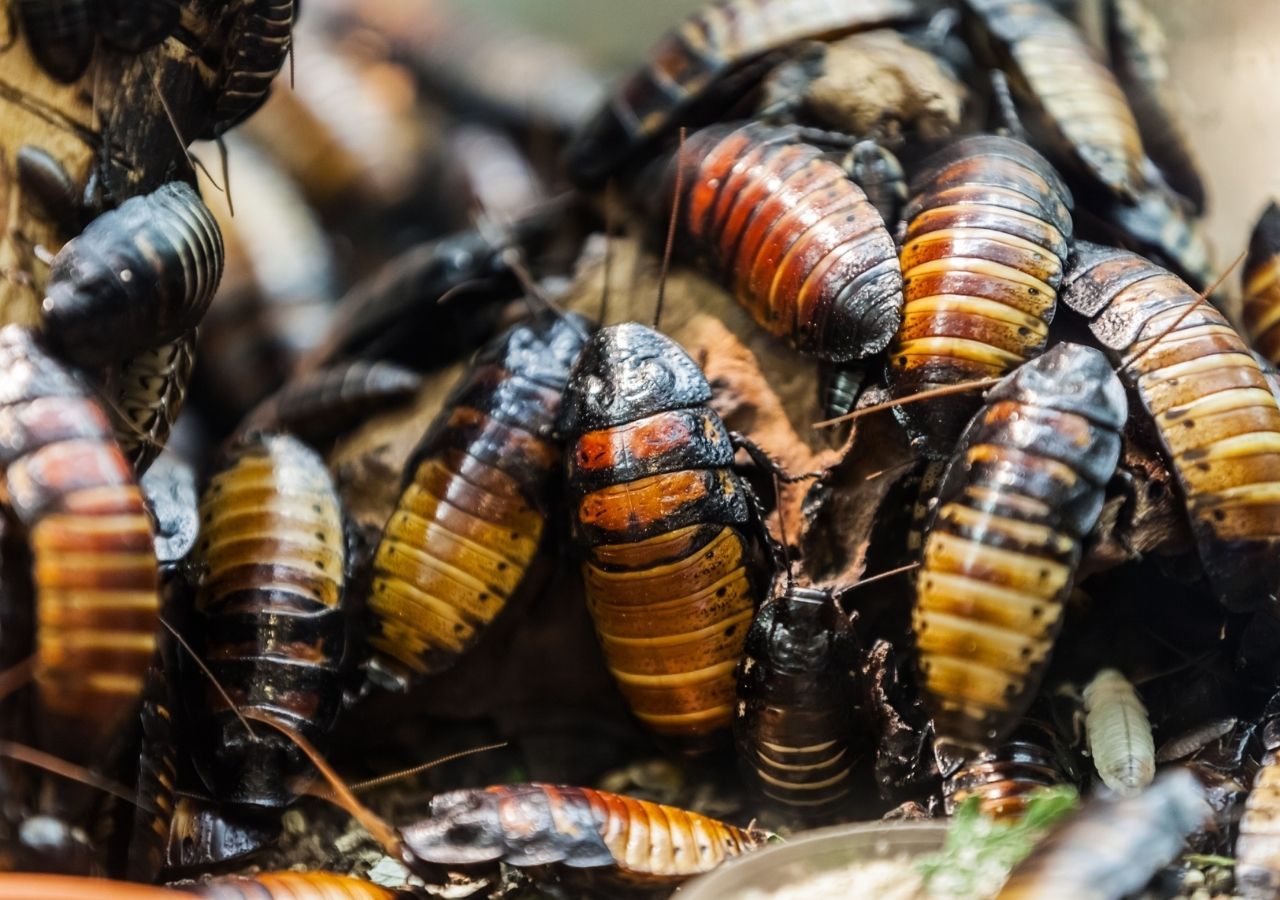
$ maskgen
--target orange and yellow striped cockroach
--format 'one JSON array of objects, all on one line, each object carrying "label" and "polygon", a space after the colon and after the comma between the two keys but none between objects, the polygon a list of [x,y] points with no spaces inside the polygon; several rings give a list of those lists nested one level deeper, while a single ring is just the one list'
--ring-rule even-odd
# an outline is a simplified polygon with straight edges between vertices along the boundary
[{"label": "orange and yellow striped cockroach", "polygon": [[17,19],[32,55],[45,73],[55,80],[64,83],[74,82],[86,71],[92,58],[96,37],[92,0],[18,0],[15,4]]},{"label": "orange and yellow striped cockroach", "polygon": [[1261,742],[1263,753],[1260,766],[1254,776],[1239,823],[1239,831],[1235,848],[1236,862],[1236,887],[1240,895],[1250,900],[1254,898],[1275,897],[1280,889],[1280,756],[1280,720],[1277,716],[1276,700],[1273,696],[1262,715]]},{"label": "orange and yellow striped cockroach", "polygon": [[1196,777],[1186,770],[1176,769],[1162,774],[1151,787],[1136,795],[1113,799],[1095,795],[1081,810],[1061,823],[1014,869],[997,896],[1001,900],[1028,900],[1058,898],[1120,898],[1142,889],[1161,867],[1172,861],[1182,849],[1187,836],[1200,827],[1209,813],[1203,790]]},{"label": "orange and yellow striped cockroach", "polygon": [[537,552],[543,540],[561,461],[561,448],[554,429],[570,370],[592,327],[579,315],[558,316],[544,310],[527,322],[515,325],[480,351],[453,390],[406,465],[404,487],[375,551],[368,604],[373,619],[368,640],[375,653],[368,670],[375,681],[402,688],[413,678],[448,668],[480,640],[497,615],[529,591],[536,577]]},{"label": "orange and yellow striped cockroach", "polygon": [[218,73],[215,110],[210,130],[201,137],[216,138],[247,118],[265,102],[274,79],[281,69],[292,47],[292,31],[295,14],[295,0],[243,0],[230,9],[231,21]]},{"label": "orange and yellow striped cockroach", "polygon": [[1154,742],[1150,720],[1135,687],[1118,670],[1109,668],[1099,671],[1084,689],[1085,731],[1089,749],[1096,771],[1106,786],[1122,796],[1136,793],[1147,787],[1154,778],[1156,763]]},{"label": "orange and yellow striped cockroach", "polygon": [[1194,539],[1212,590],[1226,608],[1237,611],[1275,604],[1280,585],[1280,408],[1258,363],[1243,340],[1221,314],[1176,276],[1132,253],[1078,241],[1063,294],[1066,305],[1089,320],[1089,327],[1140,401],[1155,428],[1183,492]]},{"label": "orange and yellow striped cockroach", "polygon": [[822,150],[800,141],[798,129],[751,124],[714,126],[695,133],[671,158],[662,195],[680,225],[680,234],[763,328],[789,341],[796,349],[829,362],[842,363],[873,356],[887,345],[899,325],[902,302],[902,278],[893,240],[878,212],[837,163],[824,158]]},{"label": "orange and yellow striped cockroach", "polygon": [[203,882],[169,888],[155,887],[142,883],[70,876],[27,873],[0,873],[0,900],[179,900],[193,896],[210,900],[398,900],[412,895],[390,890],[355,877],[327,872],[263,872],[253,876],[226,876]]},{"label": "orange and yellow striped cockroach", "polygon": [[1242,274],[1243,290],[1242,322],[1247,336],[1254,349],[1274,366],[1280,361],[1280,205],[1270,202],[1253,230]]},{"label": "orange and yellow striped cockroach", "polygon": [[99,216],[77,237],[66,244],[54,258],[42,310],[46,337],[58,352],[79,365],[94,366],[118,362],[189,333],[198,324],[214,294],[223,268],[223,241],[215,220],[194,189],[184,182],[170,182],[149,194],[129,199],[118,208]]},{"label": "orange and yellow striped cockroach", "polygon": [[646,63],[622,82],[595,116],[576,134],[565,153],[570,177],[582,187],[598,187],[638,156],[648,146],[680,125],[706,121],[702,108],[714,104],[716,113],[724,111],[725,99],[716,95],[740,93],[755,81],[743,68],[763,55],[802,40],[850,33],[912,18],[919,12],[912,3],[899,0],[723,0],[705,6],[666,35],[652,50]]},{"label": "orange and yellow striped cockroach", "polygon": [[1048,729],[1028,721],[1015,738],[989,751],[983,752],[943,779],[943,793],[948,810],[952,810],[972,797],[978,798],[979,809],[984,815],[1001,820],[1016,820],[1022,816],[1033,793],[1042,788],[1063,784],[1069,779],[1053,748],[1054,736]]},{"label": "orange and yellow striped cockroach", "polygon": [[192,331],[173,341],[145,351],[123,362],[113,374],[115,401],[112,408],[117,420],[116,435],[122,450],[140,475],[145,472],[163,449],[184,402],[188,385],[195,362],[196,333]]},{"label": "orange and yellow striped cockroach", "polygon": [[[1056,306],[1056,299],[1072,238],[1071,194],[1049,163],[1028,146],[1010,137],[983,135],[961,139],[926,160],[912,181],[912,199],[904,211],[907,226],[900,256],[905,298],[901,324],[889,354],[888,380],[895,399],[933,389],[999,376],[1044,350]],[[978,403],[981,395],[942,397],[894,408],[915,442],[929,455],[946,454]]]},{"label": "orange and yellow striped cockroach", "polygon": [[126,52],[137,53],[162,42],[172,33],[179,23],[183,5],[181,0],[96,0],[96,22],[98,32],[106,42]]},{"label": "orange and yellow striped cockroach", "polygon": [[1099,351],[1079,345],[1064,344],[1024,364],[994,387],[962,436],[946,472],[926,534],[913,617],[923,700],[933,715],[937,744],[982,750],[1000,744],[1024,714],[1041,680],[1062,624],[1063,610],[1086,539],[1101,512],[1106,485],[1116,470],[1128,408],[1123,387]]},{"label": "orange and yellow striped cockroach", "polygon": [[322,736],[334,726],[341,700],[341,668],[346,642],[344,600],[349,558],[342,512],[332,480],[320,457],[296,439],[282,435],[248,435],[234,444],[204,490],[200,503],[200,536],[193,555],[194,610],[188,623],[191,643],[216,682],[187,694],[188,713],[200,735],[194,760],[202,778],[219,801],[278,808],[296,799],[290,780],[308,771],[293,745],[274,733],[255,734],[239,715],[245,710],[263,711],[289,723],[313,739]]}]

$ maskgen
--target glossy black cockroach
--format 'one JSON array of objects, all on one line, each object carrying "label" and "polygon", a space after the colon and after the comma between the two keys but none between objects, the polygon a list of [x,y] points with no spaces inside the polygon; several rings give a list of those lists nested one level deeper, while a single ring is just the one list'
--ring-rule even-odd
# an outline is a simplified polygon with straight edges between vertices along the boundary
[{"label": "glossy black cockroach", "polygon": [[259,814],[254,810],[219,803],[179,793],[176,800],[167,837],[164,868],[171,872],[207,871],[261,852],[279,838],[282,828],[280,816]]},{"label": "glossy black cockroach", "polygon": [[[566,151],[569,175],[582,187],[598,187],[651,143],[681,124],[696,124],[701,110],[725,84],[728,77],[766,53],[804,39],[837,35],[879,26],[916,15],[917,10],[905,0],[726,0],[709,4],[671,31],[653,48],[646,63],[621,83],[604,105],[577,134]],[[724,99],[715,97],[716,112],[723,112]],[[735,84],[729,93],[740,92],[744,86]]]},{"label": "glossy black cockroach", "polygon": [[515,326],[483,348],[452,391],[405,467],[404,487],[375,552],[368,604],[373,620],[369,642],[376,654],[369,667],[374,679],[402,686],[412,677],[447,669],[479,641],[494,619],[518,596],[524,597],[536,578],[535,560],[547,526],[562,452],[554,430],[569,372],[591,329],[586,320],[576,315],[560,317],[546,312]]},{"label": "glossy black cockroach", "polygon": [[743,125],[714,126],[698,132],[671,158],[663,194],[675,211],[681,235],[761,326],[806,353],[837,364],[874,355],[887,345],[901,321],[902,281],[895,244],[877,210],[837,164],[823,157],[822,150],[799,141],[796,129],[771,127],[754,122]]},{"label": "glossy black cockroach", "polygon": [[1239,823],[1239,831],[1235,848],[1236,862],[1236,888],[1240,895],[1251,900],[1255,898],[1274,897],[1280,889],[1280,757],[1280,719],[1276,715],[1274,697],[1263,713],[1261,733],[1262,757],[1260,766],[1254,776]]},{"label": "glossy black cockroach", "polygon": [[137,768],[137,800],[127,853],[126,877],[130,880],[149,883],[154,882],[165,863],[175,806],[178,775],[177,766],[177,725],[174,720],[172,668],[165,666],[159,655],[147,673],[141,709],[141,738]]},{"label": "glossy black cockroach", "polygon": [[91,0],[16,0],[16,9],[19,22],[33,56],[45,72],[57,81],[68,83],[76,81],[86,70],[92,58],[96,35]]},{"label": "glossy black cockroach", "polygon": [[913,616],[923,698],[932,713],[939,744],[987,749],[1001,742],[1025,712],[1042,677],[1062,623],[1063,607],[1082,553],[1082,545],[1101,512],[1105,486],[1114,473],[1120,454],[1120,430],[1128,417],[1124,389],[1100,352],[1080,345],[1064,344],[1019,368],[994,387],[961,438],[943,481],[926,536]]},{"label": "glossy black cockroach", "polygon": [[[901,325],[890,353],[888,381],[896,399],[934,388],[1001,375],[1044,350],[1072,237],[1071,194],[1048,162],[1031,148],[1013,138],[985,135],[963,138],[924,161],[912,184],[912,199],[903,214],[908,222],[901,254],[905,299]],[[901,406],[894,410],[915,440],[931,455],[946,454],[981,398],[975,393]]]},{"label": "glossy black cockroach", "polygon": [[1090,320],[1089,326],[1143,406],[1158,433],[1183,492],[1194,539],[1213,592],[1228,609],[1239,610],[1274,604],[1280,591],[1280,408],[1262,371],[1239,335],[1223,316],[1176,276],[1132,253],[1078,242],[1062,296],[1065,304]]},{"label": "glossy black cockroach", "polygon": [[579,358],[565,392],[560,429],[567,442],[568,489],[574,539],[583,555],[587,600],[609,667],[635,715],[651,730],[691,751],[701,750],[731,721],[734,703],[734,674],[761,589],[748,487],[733,470],[734,446],[720,417],[710,408],[711,390],[699,366],[674,342],[646,326],[626,322],[597,331]]},{"label": "glossy black cockroach", "polygon": [[100,35],[111,45],[127,52],[136,53],[160,43],[172,33],[181,18],[183,0],[95,0],[97,28]]},{"label": "glossy black cockroach", "polygon": [[1243,294],[1242,322],[1247,336],[1254,349],[1273,365],[1280,361],[1280,205],[1270,202],[1253,230],[1242,274]]},{"label": "glossy black cockroach", "polygon": [[292,31],[295,14],[295,0],[243,0],[232,9],[233,18],[222,60],[216,92],[217,98],[211,133],[203,136],[212,138],[219,136],[242,121],[254,112],[266,101],[272,82],[282,67],[292,47]]},{"label": "glossy black cockroach", "polygon": [[851,623],[831,591],[793,585],[761,606],[748,630],[743,657],[737,672],[737,704],[734,726],[741,770],[763,799],[803,820],[819,821],[837,811],[851,792],[853,759],[853,672],[856,665],[856,643]]},{"label": "glossy black cockroach", "polygon": [[192,330],[206,310],[220,279],[223,263],[222,236],[211,213],[188,183],[172,182],[149,194],[134,198],[94,220],[81,235],[67,243],[54,259],[42,311],[47,339],[62,354],[79,365],[94,366],[124,360],[163,343],[174,341]]},{"label": "glossy black cockroach", "polygon": [[1083,691],[1086,740],[1098,775],[1107,787],[1119,794],[1132,794],[1146,788],[1154,778],[1156,762],[1152,727],[1145,707],[1134,686],[1118,670],[1108,668],[1098,672]]},{"label": "glossy black cockroach", "polygon": [[84,225],[85,208],[80,190],[60,161],[44,149],[24,144],[16,155],[16,172],[19,186],[22,190],[24,203],[29,198],[34,201],[30,206],[40,216],[63,231],[69,236],[80,232]]},{"label": "glossy black cockroach", "polygon": [[838,418],[852,411],[866,380],[866,373],[864,368],[860,366],[844,367],[827,365],[822,367],[820,376],[819,389],[820,402],[825,418]]},{"label": "glossy black cockroach", "polygon": [[194,364],[196,335],[193,331],[173,341],[143,352],[123,362],[115,374],[116,385],[114,411],[117,415],[117,439],[126,456],[139,474],[145,472],[163,449],[183,404]]},{"label": "glossy black cockroach", "polygon": [[343,606],[348,561],[342,513],[332,481],[319,456],[291,436],[249,435],[235,445],[202,494],[200,505],[201,531],[192,568],[197,584],[189,639],[227,695],[208,682],[188,695],[188,708],[202,735],[195,761],[202,778],[220,801],[278,808],[296,799],[289,780],[307,771],[294,746],[275,733],[251,735],[236,713],[245,710],[262,711],[283,720],[313,739],[323,735],[334,725],[341,700],[340,667],[347,637]]},{"label": "glossy black cockroach", "polygon": [[1015,739],[978,755],[944,778],[943,788],[947,809],[952,810],[972,797],[976,797],[980,811],[985,815],[1000,820],[1016,820],[1022,816],[1033,793],[1039,789],[1065,783],[1066,777],[1052,748],[1053,734],[1028,722]]}]

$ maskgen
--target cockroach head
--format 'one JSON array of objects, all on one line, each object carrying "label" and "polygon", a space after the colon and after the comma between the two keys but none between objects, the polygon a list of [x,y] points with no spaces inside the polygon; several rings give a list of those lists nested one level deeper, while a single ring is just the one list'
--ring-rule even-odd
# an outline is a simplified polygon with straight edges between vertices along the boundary
[{"label": "cockroach head", "polygon": [[445,865],[471,865],[496,861],[503,857],[505,848],[502,832],[498,798],[493,794],[476,790],[461,790],[440,794],[432,800],[430,817],[400,829],[405,848],[418,860]]},{"label": "cockroach head", "polygon": [[1004,399],[1075,413],[1104,426],[1119,430],[1127,420],[1128,410],[1126,392],[1104,355],[1095,348],[1064,342],[1041,356],[1022,365],[991,391],[987,402]]}]

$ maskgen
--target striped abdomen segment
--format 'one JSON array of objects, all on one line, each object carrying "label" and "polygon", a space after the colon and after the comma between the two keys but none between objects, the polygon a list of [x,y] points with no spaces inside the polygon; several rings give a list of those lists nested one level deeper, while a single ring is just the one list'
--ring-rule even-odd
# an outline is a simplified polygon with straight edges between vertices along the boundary
[{"label": "striped abdomen segment", "polygon": [[1239,834],[1235,850],[1237,861],[1236,879],[1241,895],[1247,898],[1274,897],[1280,888],[1280,766],[1273,751],[1264,758],[1263,765],[1256,773],[1239,826]]},{"label": "striped abdomen segment", "polygon": [[1154,778],[1156,762],[1152,728],[1147,712],[1134,686],[1116,669],[1104,669],[1097,674],[1083,692],[1086,736],[1095,769],[1108,788],[1120,794],[1132,794],[1145,788]]},{"label": "striped abdomen segment", "polygon": [[170,699],[172,695],[168,680],[174,673],[166,672],[158,656],[156,662],[148,671],[140,718],[142,733],[139,751],[136,793],[138,804],[133,816],[132,831],[129,844],[126,874],[131,881],[149,883],[155,880],[164,864],[175,810],[175,797],[177,786],[177,737]]},{"label": "striped abdomen segment", "polygon": [[1263,372],[1242,339],[1223,316],[1176,276],[1131,253],[1079,243],[1063,301],[1092,320],[1090,326],[1138,397],[1157,430],[1181,485],[1200,558],[1215,594],[1228,608],[1240,610],[1274,603],[1280,588],[1280,409]]},{"label": "striped abdomen segment", "polygon": [[996,386],[965,432],[942,482],[937,508],[927,530],[913,616],[923,695],[940,741],[988,749],[1005,737],[1027,707],[1041,678],[1061,626],[1063,604],[1070,590],[1083,543],[1101,509],[1104,489],[1117,464],[1126,406],[1122,387],[1099,352],[1076,345],[1065,344],[1025,365]]},{"label": "striped abdomen segment", "polygon": [[395,892],[355,877],[329,872],[311,872],[279,871],[261,873],[251,876],[229,876],[215,879],[199,887],[196,895],[207,900],[393,900],[399,895]]},{"label": "striped abdomen segment", "polygon": [[1264,212],[1253,232],[1243,271],[1243,301],[1242,318],[1246,333],[1252,346],[1273,365],[1280,361],[1280,206],[1272,202]]},{"label": "striped abdomen segment", "polygon": [[944,791],[949,809],[953,809],[975,796],[980,810],[986,816],[1007,821],[1019,819],[1025,811],[1031,794],[1039,789],[1063,783],[1065,778],[1052,753],[1038,742],[1018,740],[1006,743],[994,750],[983,753],[944,780]]},{"label": "striped abdomen segment", "polygon": [[[980,136],[961,140],[927,160],[912,186],[913,199],[903,213],[909,224],[901,254],[905,302],[901,325],[890,353],[889,379],[895,398],[939,387],[1001,375],[1044,350],[1072,237],[1071,196],[1051,166],[1031,148],[1008,137]],[[951,396],[901,407],[897,412],[916,435],[923,436],[935,452],[946,452],[979,402],[977,392],[970,396]]]},{"label": "striped abdomen segment", "polygon": [[237,10],[228,36],[218,83],[213,136],[220,135],[246,118],[262,105],[270,90],[271,83],[279,72],[291,48],[291,36],[295,12],[295,0],[244,0]]},{"label": "striped abdomen segment", "polygon": [[122,365],[119,377],[117,408],[122,420],[117,435],[121,448],[139,473],[145,472],[163,449],[184,402],[186,391],[195,362],[195,331],[176,340],[135,356]]},{"label": "striped abdomen segment", "polygon": [[902,285],[895,245],[877,210],[838,164],[823,158],[817,148],[797,142],[792,131],[751,123],[738,127],[716,126],[697,133],[674,158],[667,176],[667,191],[675,188],[674,166],[685,168],[678,221],[697,252],[706,256],[714,272],[763,328],[791,342],[799,350],[828,361],[843,362],[872,355],[885,347],[899,324]]},{"label": "striped abdomen segment", "polygon": [[[285,436],[255,436],[237,446],[204,491],[200,502],[201,536],[195,552],[201,581],[196,596],[196,640],[210,669],[236,706],[276,717],[315,741],[333,726],[340,700],[339,666],[344,651],[346,627],[342,605],[346,574],[346,556],[343,522],[336,492],[320,457],[293,438]],[[220,799],[276,807],[292,800],[287,777],[305,771],[305,765],[287,739],[266,733],[253,742],[216,688],[203,681],[197,706],[213,741],[202,774]]]}]

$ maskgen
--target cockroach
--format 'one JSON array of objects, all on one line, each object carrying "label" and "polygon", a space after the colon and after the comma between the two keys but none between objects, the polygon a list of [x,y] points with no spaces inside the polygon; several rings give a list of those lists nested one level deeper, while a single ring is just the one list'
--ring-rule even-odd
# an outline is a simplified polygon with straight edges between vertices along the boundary
[{"label": "cockroach", "polygon": [[1103,219],[1088,223],[1109,242],[1134,250],[1169,268],[1198,289],[1203,290],[1216,281],[1211,251],[1202,222],[1185,210],[1183,201],[1162,185],[1152,185],[1133,202],[1115,202],[1097,205]]},{"label": "cockroach", "polygon": [[667,169],[664,195],[675,208],[681,233],[761,327],[824,361],[842,363],[874,355],[886,346],[898,327],[902,302],[902,280],[895,245],[877,210],[837,164],[823,157],[821,149],[798,141],[799,131],[754,123],[711,127],[695,133],[675,155]]},{"label": "cockroach", "polygon": [[141,478],[140,482],[152,520],[155,524],[155,548],[157,560],[162,573],[174,570],[188,555],[194,546],[199,533],[198,492],[193,469],[170,453],[160,456]]},{"label": "cockroach", "polygon": [[652,329],[633,322],[610,326],[594,334],[575,365],[564,398],[560,429],[566,440],[569,504],[574,539],[582,553],[587,600],[608,665],[634,714],[651,730],[691,751],[702,750],[733,717],[735,672],[760,591],[748,487],[733,470],[734,446],[721,418],[708,406],[712,391],[700,368],[679,345]]},{"label": "cockroach", "polygon": [[1274,897],[1280,889],[1280,761],[1277,756],[1280,745],[1280,730],[1272,709],[1274,699],[1264,715],[1266,721],[1262,728],[1262,743],[1264,754],[1248,794],[1239,824],[1239,832],[1235,849],[1237,859],[1236,886],[1241,896],[1249,899]]},{"label": "cockroach", "polygon": [[196,333],[192,331],[171,342],[143,352],[125,361],[118,372],[115,408],[119,419],[117,437],[121,448],[138,473],[144,473],[163,449],[183,404],[194,364]]},{"label": "cockroach", "polygon": [[258,853],[278,839],[282,830],[279,816],[259,815],[240,807],[179,795],[176,800],[165,847],[165,869],[171,871],[205,870]]},{"label": "cockroach", "polygon": [[528,322],[514,326],[479,352],[408,461],[402,494],[377,546],[368,604],[374,620],[368,642],[376,652],[369,669],[375,680],[403,686],[413,676],[438,672],[450,666],[479,641],[491,623],[527,585],[546,526],[562,450],[553,431],[571,366],[581,351],[591,326],[578,315],[559,317],[544,311]]},{"label": "cockroach", "polygon": [[207,900],[392,900],[413,895],[393,891],[351,876],[321,871],[311,872],[280,871],[266,872],[251,876],[229,876],[215,879],[199,886],[196,890],[196,895]]},{"label": "cockroach", "polygon": [[18,151],[16,158],[16,174],[25,199],[33,199],[31,207],[46,220],[68,234],[78,233],[83,228],[84,210],[81,191],[59,160],[42,148],[24,144]]},{"label": "cockroach", "polygon": [[162,42],[173,33],[181,18],[182,0],[96,0],[97,10],[97,30],[107,43],[126,52],[137,53]]},{"label": "cockroach", "polygon": [[172,698],[170,672],[166,672],[162,660],[158,657],[147,673],[141,711],[141,737],[137,775],[137,806],[135,810],[127,853],[126,877],[132,881],[154,882],[165,862],[175,807],[178,774],[177,765],[176,727]]},{"label": "cockroach", "polygon": [[259,108],[265,101],[270,91],[271,83],[282,67],[292,46],[291,37],[295,14],[295,0],[245,0],[234,7],[232,22],[222,60],[216,92],[217,97],[211,132],[206,137],[215,138],[241,122]]},{"label": "cockroach", "polygon": [[17,0],[16,7],[19,21],[32,55],[47,75],[60,82],[69,83],[76,81],[86,70],[92,58],[95,40],[95,34],[91,0]]},{"label": "cockroach", "polygon": [[825,418],[837,418],[845,415],[853,409],[866,380],[866,372],[861,366],[822,366],[819,388],[821,405]]},{"label": "cockroach", "polygon": [[832,591],[791,585],[780,596],[770,599],[758,611],[747,634],[743,657],[737,672],[737,704],[734,725],[741,770],[760,795],[783,810],[805,820],[820,820],[838,810],[851,791],[854,749],[852,745],[853,675],[857,660],[854,632],[848,616],[840,609]]},{"label": "cockroach", "polygon": [[1065,821],[1045,838],[1026,859],[1016,866],[997,896],[1001,900],[1030,900],[1034,898],[1119,898],[1142,889],[1157,871],[1176,857],[1189,834],[1201,826],[1209,812],[1201,785],[1190,772],[1176,769],[1162,775],[1146,790],[1134,796],[1119,798],[1094,797],[1082,810]]},{"label": "cockroach", "polygon": [[296,799],[288,781],[308,771],[293,745],[275,733],[252,735],[237,714],[246,708],[277,716],[312,738],[324,735],[335,722],[341,699],[340,664],[344,654],[346,626],[343,604],[348,565],[343,518],[333,483],[319,456],[295,439],[280,435],[249,435],[235,445],[202,494],[200,505],[201,534],[195,552],[196,595],[191,638],[217,683],[189,695],[188,705],[203,734],[195,761],[202,778],[220,801],[277,808]]},{"label": "cockroach", "polygon": [[[895,399],[935,388],[1002,375],[1044,349],[1072,237],[1071,194],[1048,162],[1028,146],[1010,137],[983,135],[961,139],[925,161],[912,184],[912,200],[903,212],[908,223],[900,256],[906,295],[901,325],[889,355],[888,380]],[[928,455],[946,454],[981,399],[976,395],[950,396],[899,407],[894,411]]]},{"label": "cockroach", "polygon": [[662,38],[650,53],[646,63],[621,83],[610,98],[574,137],[566,152],[568,171],[580,187],[599,187],[650,144],[682,124],[695,124],[699,107],[708,104],[717,85],[723,87],[726,77],[767,53],[805,39],[845,34],[912,17],[918,11],[906,0],[722,0],[704,7]]},{"label": "cockroach", "polygon": [[116,209],[96,218],[82,233],[64,246],[54,259],[43,305],[44,328],[49,341],[57,351],[79,365],[94,366],[124,360],[190,332],[205,312],[217,286],[223,266],[222,236],[212,215],[190,184],[172,182],[147,195],[131,198]]},{"label": "cockroach", "polygon": [[1242,322],[1250,343],[1273,366],[1280,362],[1280,206],[1271,201],[1258,221],[1252,234],[1242,276],[1243,286]]},{"label": "cockroach", "polygon": [[995,386],[962,436],[940,487],[938,501],[927,530],[913,616],[923,698],[933,714],[938,743],[983,749],[1000,744],[1026,710],[1043,674],[1062,623],[1063,610],[1086,539],[1101,510],[1106,485],[1116,469],[1127,410],[1124,389],[1100,352],[1080,345],[1064,344],[1022,366]]},{"label": "cockroach", "polygon": [[1241,338],[1222,315],[1176,276],[1132,253],[1078,241],[1062,298],[1069,308],[1089,319],[1089,326],[1140,401],[1155,428],[1183,492],[1193,535],[1212,591],[1228,609],[1239,611],[1274,604],[1280,589],[1280,505],[1280,410],[1262,371]]},{"label": "cockroach", "polygon": [[900,220],[902,209],[908,198],[908,185],[905,173],[899,160],[889,149],[872,140],[863,140],[856,143],[844,157],[842,165],[851,180],[861,188],[870,203],[876,208],[885,224],[891,232],[895,231]]},{"label": "cockroach", "polygon": [[1116,669],[1102,669],[1084,689],[1085,729],[1089,750],[1100,778],[1107,787],[1121,795],[1130,795],[1145,789],[1154,778],[1156,761],[1151,724],[1144,706],[1134,686]]},{"label": "cockroach", "polygon": [[1052,736],[1039,728],[1027,728],[1019,738],[982,753],[945,778],[943,785],[947,808],[952,810],[972,797],[978,798],[979,809],[985,815],[999,820],[1010,821],[1019,819],[1025,811],[1030,797],[1036,790],[1065,783],[1066,777],[1051,748]]}]

